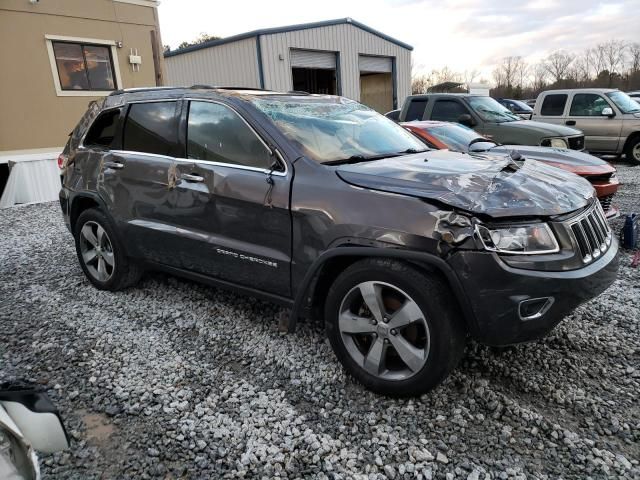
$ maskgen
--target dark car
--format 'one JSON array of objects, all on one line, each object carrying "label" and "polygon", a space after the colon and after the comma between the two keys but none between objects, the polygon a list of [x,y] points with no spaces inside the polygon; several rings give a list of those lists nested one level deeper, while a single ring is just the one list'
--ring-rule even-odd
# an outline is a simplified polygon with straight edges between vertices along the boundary
[{"label": "dark car", "polygon": [[519,100],[507,99],[503,99],[499,98],[501,99],[496,99],[499,103],[505,107],[512,113],[516,115],[525,120],[530,120],[532,116],[533,112],[533,108],[524,102]]},{"label": "dark car", "polygon": [[605,290],[616,279],[618,247],[590,184],[582,178],[535,161],[478,160],[459,153],[429,150],[405,129],[367,107],[341,97],[199,87],[117,92],[91,105],[65,146],[64,179],[60,200],[66,223],[74,237],[79,262],[89,281],[99,289],[116,290],[135,284],[145,268],[157,269],[275,301],[291,309],[287,327],[292,332],[299,318],[322,318],[333,349],[347,371],[373,391],[401,396],[427,391],[447,376],[461,358],[467,336],[491,345],[506,345],[542,337],[576,306]]},{"label": "dark car", "polygon": [[403,122],[403,126],[411,131],[430,147],[438,149],[447,149],[460,152],[473,153],[485,152],[492,155],[510,155],[514,150],[528,159],[537,160],[556,167],[572,172],[589,180],[595,189],[599,200],[607,217],[611,218],[619,216],[619,210],[611,202],[620,185],[615,168],[606,161],[582,151],[534,146],[502,145],[488,138],[481,136],[472,129],[456,123],[431,121]]}]

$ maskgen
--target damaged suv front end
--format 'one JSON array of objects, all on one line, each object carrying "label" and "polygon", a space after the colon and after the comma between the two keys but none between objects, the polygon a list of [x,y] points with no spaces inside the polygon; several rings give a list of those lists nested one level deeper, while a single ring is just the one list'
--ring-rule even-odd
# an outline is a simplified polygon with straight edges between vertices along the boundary
[{"label": "damaged suv front end", "polygon": [[453,161],[452,157],[461,155],[442,151],[430,151],[409,157],[339,167],[338,175],[348,183],[362,187],[416,197],[438,208],[430,213],[434,218],[433,231],[426,234],[438,240],[436,254],[444,260],[459,283],[459,299],[472,336],[481,343],[499,346],[529,341],[542,337],[577,306],[603,292],[616,279],[618,246],[592,187],[586,180],[535,161],[506,159],[494,160],[466,155]]}]

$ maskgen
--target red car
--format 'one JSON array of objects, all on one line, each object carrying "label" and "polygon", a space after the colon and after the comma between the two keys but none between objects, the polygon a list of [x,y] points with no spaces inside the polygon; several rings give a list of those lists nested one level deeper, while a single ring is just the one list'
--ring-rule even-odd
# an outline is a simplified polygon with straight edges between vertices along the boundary
[{"label": "red car", "polygon": [[481,136],[475,131],[460,124],[436,121],[416,121],[414,122],[400,123],[430,147],[437,149],[446,149],[469,153],[487,153],[505,155],[515,150],[525,158],[539,161],[571,172],[586,178],[594,187],[601,204],[607,216],[611,218],[619,215],[619,210],[612,204],[612,200],[620,185],[615,168],[606,161],[584,152],[566,149],[535,146],[511,145],[501,145],[486,137]]}]

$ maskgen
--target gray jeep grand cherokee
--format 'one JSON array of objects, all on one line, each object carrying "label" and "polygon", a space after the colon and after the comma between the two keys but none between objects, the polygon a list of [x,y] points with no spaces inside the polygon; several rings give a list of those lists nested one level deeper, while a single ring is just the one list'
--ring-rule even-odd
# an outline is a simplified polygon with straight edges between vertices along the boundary
[{"label": "gray jeep grand cherokee", "polygon": [[467,336],[485,344],[504,345],[533,340],[547,333],[572,309],[606,289],[616,277],[618,247],[590,184],[582,178],[535,161],[428,150],[399,125],[366,107],[342,97],[249,90],[198,87],[119,91],[91,105],[66,144],[60,201],[66,222],[75,239],[79,262],[90,282],[99,289],[118,290],[136,283],[145,268],[157,269],[275,301],[291,309],[287,327],[293,332],[298,318],[322,317],[334,351],[348,372],[373,391],[393,395],[411,395],[427,391],[446,377],[461,357]]}]

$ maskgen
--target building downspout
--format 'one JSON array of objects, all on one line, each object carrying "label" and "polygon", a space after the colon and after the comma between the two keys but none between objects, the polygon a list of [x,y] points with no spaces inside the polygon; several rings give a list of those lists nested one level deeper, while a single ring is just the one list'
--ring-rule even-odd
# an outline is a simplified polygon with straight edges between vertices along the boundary
[{"label": "building downspout", "polygon": [[257,59],[257,63],[259,78],[260,88],[263,89],[265,88],[264,79],[263,63],[262,58],[261,43],[260,41],[261,35],[256,35],[256,45]]}]

